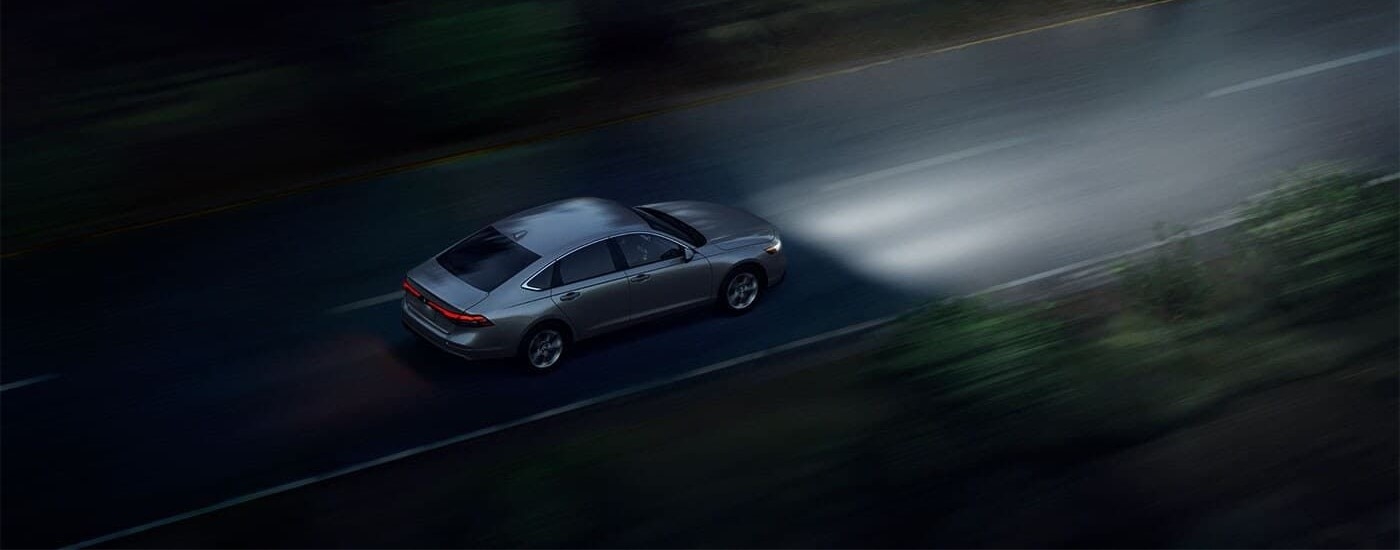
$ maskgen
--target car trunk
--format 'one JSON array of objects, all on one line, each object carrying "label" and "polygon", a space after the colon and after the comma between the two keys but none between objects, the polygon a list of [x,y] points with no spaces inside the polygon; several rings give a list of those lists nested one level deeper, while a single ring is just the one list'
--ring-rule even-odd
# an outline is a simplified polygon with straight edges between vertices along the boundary
[{"label": "car trunk", "polygon": [[408,275],[408,279],[429,298],[446,307],[460,311],[466,311],[486,297],[487,292],[470,285],[442,267],[436,259],[430,259],[411,270]]}]

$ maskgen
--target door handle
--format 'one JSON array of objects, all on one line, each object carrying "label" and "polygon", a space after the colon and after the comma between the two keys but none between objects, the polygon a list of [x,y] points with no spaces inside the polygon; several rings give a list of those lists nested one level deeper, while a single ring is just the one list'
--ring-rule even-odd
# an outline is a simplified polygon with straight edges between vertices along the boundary
[{"label": "door handle", "polygon": [[580,296],[580,293],[576,291],[571,291],[563,294],[559,297],[560,301],[568,301],[573,300]]},{"label": "door handle", "polygon": [[647,274],[638,274],[631,277],[629,281],[640,283],[648,280],[652,277]]}]

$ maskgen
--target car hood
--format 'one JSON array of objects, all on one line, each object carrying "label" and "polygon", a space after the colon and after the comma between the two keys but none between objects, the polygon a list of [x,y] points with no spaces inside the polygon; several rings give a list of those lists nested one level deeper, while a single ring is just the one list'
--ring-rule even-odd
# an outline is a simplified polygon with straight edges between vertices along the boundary
[{"label": "car hood", "polygon": [[408,273],[408,279],[431,296],[445,305],[464,311],[482,301],[489,293],[468,284],[441,266],[435,257],[420,264]]},{"label": "car hood", "polygon": [[726,250],[758,244],[768,243],[777,238],[776,228],[769,222],[744,210],[713,203],[697,201],[673,201],[646,205],[645,208],[652,208],[673,216],[691,226],[705,236],[707,244]]}]

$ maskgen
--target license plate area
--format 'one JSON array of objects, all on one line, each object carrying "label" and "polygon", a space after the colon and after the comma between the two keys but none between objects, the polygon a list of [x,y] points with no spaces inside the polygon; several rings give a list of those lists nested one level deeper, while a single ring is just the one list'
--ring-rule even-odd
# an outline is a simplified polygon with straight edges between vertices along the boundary
[{"label": "license plate area", "polygon": [[444,332],[449,332],[455,327],[452,323],[421,300],[408,295],[404,300],[409,304],[409,308],[420,317],[426,320],[435,327]]}]

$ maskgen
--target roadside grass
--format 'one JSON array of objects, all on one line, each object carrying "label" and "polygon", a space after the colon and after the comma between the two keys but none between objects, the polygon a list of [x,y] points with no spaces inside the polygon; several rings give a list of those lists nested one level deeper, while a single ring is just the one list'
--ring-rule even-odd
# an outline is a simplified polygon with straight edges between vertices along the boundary
[{"label": "roadside grass", "polygon": [[1007,309],[974,302],[937,304],[907,318],[873,370],[920,387],[927,395],[910,414],[948,419],[952,428],[991,452],[1029,453],[1096,442],[1127,442],[1163,432],[1225,400],[1259,387],[1321,374],[1395,347],[1397,217],[1400,210],[1393,185],[1369,185],[1376,175],[1312,169],[1287,176],[1275,191],[1245,208],[1243,234],[1229,257],[1206,260],[1178,232],[1145,261],[1120,267],[1117,288],[1097,291],[1116,294],[1119,307],[1058,316],[1053,303]]},{"label": "roadside grass", "polygon": [[1289,175],[1268,198],[1249,205],[1245,218],[1245,244],[1265,265],[1259,287],[1279,309],[1313,320],[1331,318],[1364,311],[1400,298],[1397,288],[1400,277],[1400,194],[1393,180],[1384,183],[1374,174],[1341,172],[1325,165],[1307,168]]},{"label": "roadside grass", "polygon": [[[1177,292],[1171,284],[1113,284],[1059,302],[1010,307],[972,300],[935,303],[854,344],[772,360],[774,364],[503,434],[368,476],[369,481],[340,480],[319,489],[289,493],[124,541],[134,546],[256,546],[274,531],[290,544],[325,545],[329,540],[368,546],[525,547],[908,547],[1163,546],[1307,546],[1334,540],[1393,542],[1394,485],[1396,356],[1400,323],[1393,280],[1325,274],[1385,272],[1389,255],[1380,249],[1329,255],[1322,243],[1280,227],[1308,212],[1328,212],[1327,225],[1373,247],[1392,245],[1390,229],[1373,221],[1396,203],[1354,200],[1369,177],[1331,174],[1295,180],[1248,212],[1246,239],[1227,257],[1200,258],[1192,247],[1166,246],[1157,258],[1126,268],[1124,280],[1210,280],[1211,293]],[[1321,280],[1339,295],[1378,296],[1364,308],[1309,291],[1279,299],[1272,289],[1314,288]],[[1258,259],[1276,245],[1314,259],[1301,270]],[[1263,266],[1273,285],[1237,280]],[[1297,521],[1285,526],[1266,521],[1278,506]],[[1274,498],[1314,493],[1302,504]]]},{"label": "roadside grass", "polygon": [[[858,496],[869,483],[865,476],[850,477],[853,457],[847,452],[891,419],[893,401],[883,388],[860,385],[858,371],[824,368],[825,376],[805,376],[803,370],[752,383],[720,384],[697,393],[685,392],[648,403],[639,417],[626,405],[601,412],[607,417],[584,430],[564,429],[503,450],[472,454],[471,463],[433,482],[432,486],[395,505],[408,508],[420,532],[432,533],[434,544],[457,547],[647,547],[678,532],[691,533],[690,545],[722,547],[754,543],[766,546],[819,546],[831,541],[823,520],[838,521],[867,498]],[[764,511],[800,507],[805,513],[775,518]],[[368,544],[397,545],[406,541],[388,539]],[[832,360],[859,358],[845,354]]]},{"label": "roadside grass", "polygon": [[1147,260],[1118,266],[1117,272],[1121,289],[1135,304],[1151,315],[1170,320],[1177,320],[1201,315],[1209,311],[1220,277],[1213,276],[1197,253],[1191,239],[1185,237],[1185,228],[1168,234],[1160,224],[1157,228],[1158,239],[1162,244]]},{"label": "roadside grass", "polygon": [[[1202,259],[1186,239],[1176,239],[1147,261],[1121,269],[1119,284],[1092,292],[1111,293],[1118,307],[1069,314],[1055,303],[1009,309],[969,300],[934,304],[902,320],[883,337],[876,352],[841,359],[842,368],[827,367],[718,402],[693,404],[682,414],[567,443],[561,448],[580,461],[552,471],[561,479],[593,479],[597,484],[571,492],[581,504],[600,492],[627,495],[610,504],[626,510],[624,522],[592,519],[581,524],[607,529],[575,531],[572,538],[530,539],[532,544],[651,544],[680,532],[699,545],[817,545],[854,541],[902,516],[889,498],[941,486],[946,476],[1008,462],[1077,463],[1156,439],[1197,423],[1242,397],[1394,355],[1398,339],[1394,282],[1376,274],[1393,273],[1394,225],[1394,193],[1365,187],[1370,175],[1324,173],[1287,179],[1277,192],[1246,210],[1245,237],[1230,258]],[[1245,271],[1228,269],[1232,257],[1253,262],[1263,253],[1288,264],[1267,263],[1270,285],[1246,298],[1227,291]],[[796,525],[746,515],[790,506],[819,508],[801,516],[815,523]],[[825,534],[787,539],[773,533],[796,529]],[[1361,295],[1377,297],[1366,308],[1337,298]],[[520,487],[503,478],[498,494],[514,494]],[[1333,254],[1338,238],[1353,245]],[[538,463],[531,471],[551,471],[549,463]],[[531,523],[521,533],[544,533]],[[812,518],[843,522],[839,528]],[[1338,315],[1316,315],[1340,307]]]}]

